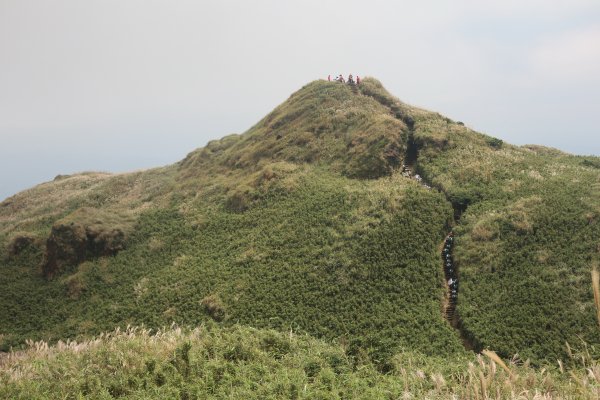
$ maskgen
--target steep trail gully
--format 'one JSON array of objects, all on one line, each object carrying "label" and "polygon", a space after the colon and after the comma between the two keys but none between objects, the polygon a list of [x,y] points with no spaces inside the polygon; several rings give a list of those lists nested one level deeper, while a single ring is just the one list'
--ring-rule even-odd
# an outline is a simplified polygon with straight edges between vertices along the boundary
[{"label": "steep trail gully", "polygon": [[[481,346],[473,336],[465,330],[457,310],[459,287],[459,271],[457,266],[454,262],[453,251],[455,238],[451,228],[438,249],[441,255],[445,279],[444,281],[445,293],[442,303],[442,312],[443,316],[454,329],[456,329],[465,348],[469,350],[478,352],[482,350]],[[411,119],[407,124],[409,131],[405,161],[402,167],[403,175],[407,177],[415,180],[427,189],[431,189],[430,184],[426,183],[421,176],[417,173],[418,147],[414,139],[414,127]],[[459,223],[462,213],[466,210],[466,206],[459,204],[452,203],[449,199],[447,194],[440,189],[436,188],[446,195],[447,200],[451,202],[454,212],[454,219],[455,225]]]},{"label": "steep trail gully", "polygon": [[[480,352],[482,348],[477,339],[464,328],[457,309],[459,297],[459,267],[454,263],[453,248],[455,239],[451,228],[438,249],[441,256],[445,279],[444,284],[445,292],[441,307],[441,314],[458,333],[465,348],[472,351]],[[414,121],[412,117],[405,114],[398,105],[386,98],[375,93],[365,93],[359,86],[352,83],[349,87],[355,95],[365,95],[373,98],[382,105],[390,110],[393,116],[405,124],[408,130],[407,146],[402,167],[402,174],[406,177],[415,180],[426,189],[431,190],[432,186],[419,175],[418,161],[419,146],[414,137]],[[466,211],[466,205],[452,202],[447,193],[438,187],[434,188],[443,193],[454,209],[454,226],[459,223],[462,213]]]},{"label": "steep trail gully", "polygon": [[[482,347],[474,336],[465,330],[457,310],[457,306],[459,298],[459,271],[458,266],[454,264],[453,249],[455,239],[451,228],[438,249],[441,256],[445,279],[444,281],[445,293],[442,302],[442,315],[458,333],[465,348],[472,351],[480,352]],[[431,185],[418,174],[418,159],[419,147],[414,138],[414,121],[411,116],[404,115],[403,111],[395,104],[391,104],[377,96],[370,96],[388,108],[394,116],[408,127],[407,147],[402,168],[402,172],[404,176],[415,180],[428,190],[432,189]],[[459,223],[462,213],[466,211],[466,205],[454,203],[450,200],[448,194],[439,188],[434,188],[445,194],[446,198],[452,205],[454,212],[454,226]],[[360,91],[362,95],[371,95],[363,93],[353,84],[352,89],[356,95]]]}]

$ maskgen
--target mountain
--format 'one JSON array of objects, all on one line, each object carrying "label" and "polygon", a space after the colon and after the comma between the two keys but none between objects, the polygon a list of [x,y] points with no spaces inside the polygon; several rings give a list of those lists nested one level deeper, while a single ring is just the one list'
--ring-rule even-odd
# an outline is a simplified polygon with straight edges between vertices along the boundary
[{"label": "mountain", "polygon": [[[127,174],[85,173],[59,177],[0,202],[0,351],[23,345],[26,339],[55,341],[66,338],[82,338],[130,325],[157,328],[175,323],[190,327],[213,321],[224,327],[237,324],[284,332],[293,331],[341,343],[348,358],[371,361],[382,371],[392,370],[395,355],[408,351],[428,356],[459,357],[489,347],[507,359],[517,353],[537,365],[571,359],[565,341],[575,346],[585,341],[595,357],[600,338],[589,275],[600,258],[600,158],[575,156],[540,146],[514,146],[476,131],[437,113],[410,106],[391,96],[376,79],[366,78],[359,87],[317,80],[303,87],[245,133],[213,141],[171,166]],[[450,276],[442,250],[450,240],[452,269]],[[458,278],[459,286],[446,284],[447,278]]]}]

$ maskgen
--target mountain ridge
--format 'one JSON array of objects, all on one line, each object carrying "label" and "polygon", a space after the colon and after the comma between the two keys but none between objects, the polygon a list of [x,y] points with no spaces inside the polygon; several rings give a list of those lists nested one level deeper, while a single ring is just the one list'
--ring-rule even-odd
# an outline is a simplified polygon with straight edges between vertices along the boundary
[{"label": "mountain ridge", "polygon": [[[179,163],[146,171],[114,175],[91,173],[61,177],[0,202],[0,248],[5,276],[0,303],[12,311],[0,311],[2,350],[23,343],[24,337],[55,339],[97,333],[127,322],[158,326],[174,321],[188,325],[214,319],[283,330],[292,326],[316,336],[347,341],[351,356],[369,356],[384,365],[402,347],[426,353],[453,354],[462,352],[459,335],[443,320],[442,302],[447,290],[437,248],[452,227],[456,233],[455,265],[460,271],[461,290],[456,309],[466,336],[508,357],[518,352],[537,361],[566,358],[564,343],[580,336],[592,344],[600,342],[595,328],[592,298],[583,278],[600,257],[594,239],[599,237],[600,189],[597,157],[580,157],[537,146],[514,146],[480,133],[438,114],[408,105],[391,96],[376,79],[366,77],[357,88],[334,82],[315,81],[306,85],[243,134],[226,136],[190,153]],[[432,189],[402,175],[402,166],[410,159],[414,170]],[[55,307],[44,316],[42,303]]]}]

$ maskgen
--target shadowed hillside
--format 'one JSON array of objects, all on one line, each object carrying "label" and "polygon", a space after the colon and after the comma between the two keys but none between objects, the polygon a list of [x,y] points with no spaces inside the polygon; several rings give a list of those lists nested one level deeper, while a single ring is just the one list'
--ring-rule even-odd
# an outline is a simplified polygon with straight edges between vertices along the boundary
[{"label": "shadowed hillside", "polygon": [[[27,338],[53,340],[96,334],[129,324],[158,327],[171,324],[196,325],[211,320],[225,326],[238,323],[256,327],[299,332],[342,343],[349,358],[370,360],[384,370],[391,370],[394,355],[407,350],[427,355],[455,356],[466,353],[461,341],[469,340],[477,349],[491,347],[507,358],[516,353],[537,363],[568,358],[565,342],[600,344],[588,274],[600,258],[600,159],[593,157],[579,157],[536,146],[516,147],[470,129],[439,114],[409,106],[390,95],[377,80],[368,77],[358,88],[334,82],[315,81],[305,86],[242,135],[230,135],[192,152],[176,165],[136,173],[115,175],[94,173],[60,177],[0,202],[0,306],[0,350],[22,345]],[[456,330],[444,319],[443,303],[449,291],[439,250],[450,229],[454,229],[453,255],[460,285],[456,307]],[[409,166],[413,176],[402,174],[402,165]]]}]

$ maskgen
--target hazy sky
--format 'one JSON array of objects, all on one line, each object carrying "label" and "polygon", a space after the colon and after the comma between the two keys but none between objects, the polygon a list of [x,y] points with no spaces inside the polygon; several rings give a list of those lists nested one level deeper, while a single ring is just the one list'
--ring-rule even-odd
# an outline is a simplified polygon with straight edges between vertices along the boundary
[{"label": "hazy sky", "polygon": [[515,144],[538,143],[574,153],[600,155],[600,2],[596,0],[517,0],[389,1],[317,0],[290,1],[262,0],[249,1],[117,0],[0,0],[0,199],[61,174],[90,170],[118,172],[171,164],[207,142],[233,132],[242,133],[308,81],[342,73],[375,76],[400,100],[442,113],[473,128]]}]

